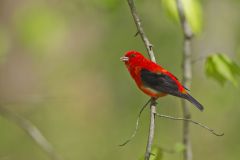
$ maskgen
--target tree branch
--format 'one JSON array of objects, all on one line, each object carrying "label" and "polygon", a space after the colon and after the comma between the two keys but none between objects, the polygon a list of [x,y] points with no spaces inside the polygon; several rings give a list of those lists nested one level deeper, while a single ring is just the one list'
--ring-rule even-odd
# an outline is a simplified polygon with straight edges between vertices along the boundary
[{"label": "tree branch", "polygon": [[[193,38],[193,34],[189,25],[186,19],[186,17],[184,11],[183,5],[181,0],[176,0],[177,8],[180,20],[181,25],[182,27],[182,31],[184,36],[183,49],[183,58],[182,62],[183,72],[183,82],[182,80],[183,85],[190,89],[191,87],[192,72],[191,59],[191,39]],[[189,124],[188,121],[184,121],[183,124],[183,144],[184,144],[186,148],[184,151],[184,160],[192,160],[192,150],[190,138]],[[189,112],[189,107],[188,103],[184,100],[182,100],[182,104],[183,116],[185,119],[190,119],[191,117],[190,110]]]},{"label": "tree branch", "polygon": [[141,37],[142,41],[143,41],[146,48],[149,56],[151,60],[152,61],[156,63],[156,61],[153,50],[153,46],[148,39],[143,29],[140,18],[136,10],[135,4],[133,0],[127,0],[130,8],[131,12],[132,15],[138,31],[137,32],[135,36],[139,34]]},{"label": "tree branch", "polygon": [[55,151],[53,147],[48,141],[42,134],[38,128],[28,120],[21,116],[9,110],[4,107],[0,106],[0,114],[5,118],[13,122],[19,127],[25,131],[32,139],[43,151],[47,153],[52,160],[62,160],[62,157]]},{"label": "tree branch", "polygon": [[[153,50],[153,46],[152,45],[148,39],[143,29],[140,18],[136,10],[136,8],[133,0],[127,0],[135,23],[138,31],[137,33],[140,34],[142,41],[143,41],[146,48],[149,56],[151,60],[152,61],[156,63],[156,61]],[[151,113],[150,116],[150,122],[149,133],[147,145],[145,156],[145,160],[149,160],[151,154],[151,148],[154,136],[155,121],[156,105],[156,100],[153,98],[152,97],[150,108]]]},{"label": "tree branch", "polygon": [[156,106],[156,104],[157,104],[154,98],[153,97],[151,102],[150,109],[150,122],[149,133],[147,147],[146,146],[145,160],[149,160],[151,155],[151,149],[154,137],[155,123]]},{"label": "tree branch", "polygon": [[217,133],[212,129],[205,125],[199,122],[197,122],[191,119],[179,118],[174,117],[166,115],[161,115],[163,114],[156,113],[156,117],[157,116],[161,118],[165,118],[173,120],[180,120],[190,122],[194,124],[198,125],[203,128],[207,130],[216,136],[222,136],[225,134],[223,133]]}]

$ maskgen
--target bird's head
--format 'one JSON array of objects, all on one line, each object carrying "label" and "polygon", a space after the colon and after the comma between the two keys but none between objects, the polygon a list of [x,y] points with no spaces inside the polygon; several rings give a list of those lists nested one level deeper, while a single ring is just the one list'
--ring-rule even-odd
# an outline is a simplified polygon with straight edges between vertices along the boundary
[{"label": "bird's head", "polygon": [[139,62],[143,60],[144,59],[146,58],[140,53],[136,51],[127,51],[124,56],[119,59],[123,62],[125,62],[126,66],[127,65]]}]

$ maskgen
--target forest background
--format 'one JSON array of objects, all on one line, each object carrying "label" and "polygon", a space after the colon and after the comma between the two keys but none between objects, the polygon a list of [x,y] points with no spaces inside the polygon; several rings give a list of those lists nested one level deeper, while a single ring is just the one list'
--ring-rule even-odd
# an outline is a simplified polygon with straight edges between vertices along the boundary
[{"label": "forest background", "polygon": [[[136,29],[126,1],[114,0],[93,1],[83,0],[71,0],[67,1],[59,0],[20,0],[16,1],[2,0],[0,6],[0,105],[29,120],[37,127],[60,155],[65,159],[72,160],[84,159],[89,160],[106,160],[139,159],[144,155],[148,131],[149,117],[148,112],[144,112],[141,119],[141,126],[135,139],[125,147],[118,147],[122,142],[127,139],[134,129],[138,112],[142,105],[148,100],[147,96],[137,90],[125,67],[118,59],[128,50],[136,50],[146,53],[144,46],[139,37],[134,37]],[[199,160],[203,159],[236,160],[240,157],[240,143],[239,136],[240,126],[239,87],[227,81],[223,86],[205,75],[205,58],[215,53],[224,53],[237,63],[240,64],[240,0],[234,0],[201,0],[203,17],[202,32],[193,39],[192,47],[193,70],[193,78],[191,92],[206,108],[202,113],[191,106],[192,118],[204,123],[218,131],[226,133],[223,137],[217,137],[197,126],[191,124],[191,136],[194,159]],[[169,19],[160,0],[145,1],[141,0],[136,2],[143,24],[146,33],[154,46],[155,55],[158,62],[181,79],[182,39],[181,28]],[[0,160],[24,160],[28,159],[41,160],[49,159],[48,155],[17,125],[5,117],[0,117]],[[181,143],[182,123],[163,119],[156,119],[156,127],[154,145],[162,148],[171,149]],[[182,113],[179,98],[168,96],[158,100],[158,112],[179,117]],[[163,160],[173,160],[182,158],[181,153],[163,153]]]}]

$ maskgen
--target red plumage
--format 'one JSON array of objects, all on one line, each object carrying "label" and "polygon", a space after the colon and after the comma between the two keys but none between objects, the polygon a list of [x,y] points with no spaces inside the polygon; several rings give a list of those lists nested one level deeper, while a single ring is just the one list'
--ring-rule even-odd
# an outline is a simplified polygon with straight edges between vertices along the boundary
[{"label": "red plumage", "polygon": [[120,59],[124,61],[126,66],[132,77],[135,81],[139,89],[143,91],[146,94],[152,97],[157,98],[164,96],[168,94],[182,98],[186,99],[195,105],[198,109],[203,110],[203,106],[187,92],[185,88],[178,80],[175,76],[159,65],[153,62],[146,58],[140,53],[136,51],[129,51],[125,53],[125,55]]}]

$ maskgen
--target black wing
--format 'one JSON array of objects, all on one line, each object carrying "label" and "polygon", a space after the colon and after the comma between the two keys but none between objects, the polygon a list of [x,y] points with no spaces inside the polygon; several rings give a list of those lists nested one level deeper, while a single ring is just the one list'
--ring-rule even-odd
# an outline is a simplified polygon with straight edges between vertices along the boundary
[{"label": "black wing", "polygon": [[194,104],[198,109],[202,111],[203,110],[203,106],[195,99],[190,95],[188,94],[184,94],[180,92],[179,91],[178,85],[176,83],[171,77],[165,74],[158,73],[154,73],[146,69],[142,69],[140,72],[141,79],[143,83],[145,86],[150,88],[159,92],[167,93],[168,94],[186,99],[190,102]]},{"label": "black wing", "polygon": [[140,72],[141,79],[143,83],[145,86],[157,91],[160,92],[171,94],[176,96],[180,96],[177,94],[181,92],[178,91],[178,87],[175,81],[169,76],[165,74],[158,73],[154,73],[146,69],[142,69]]}]

